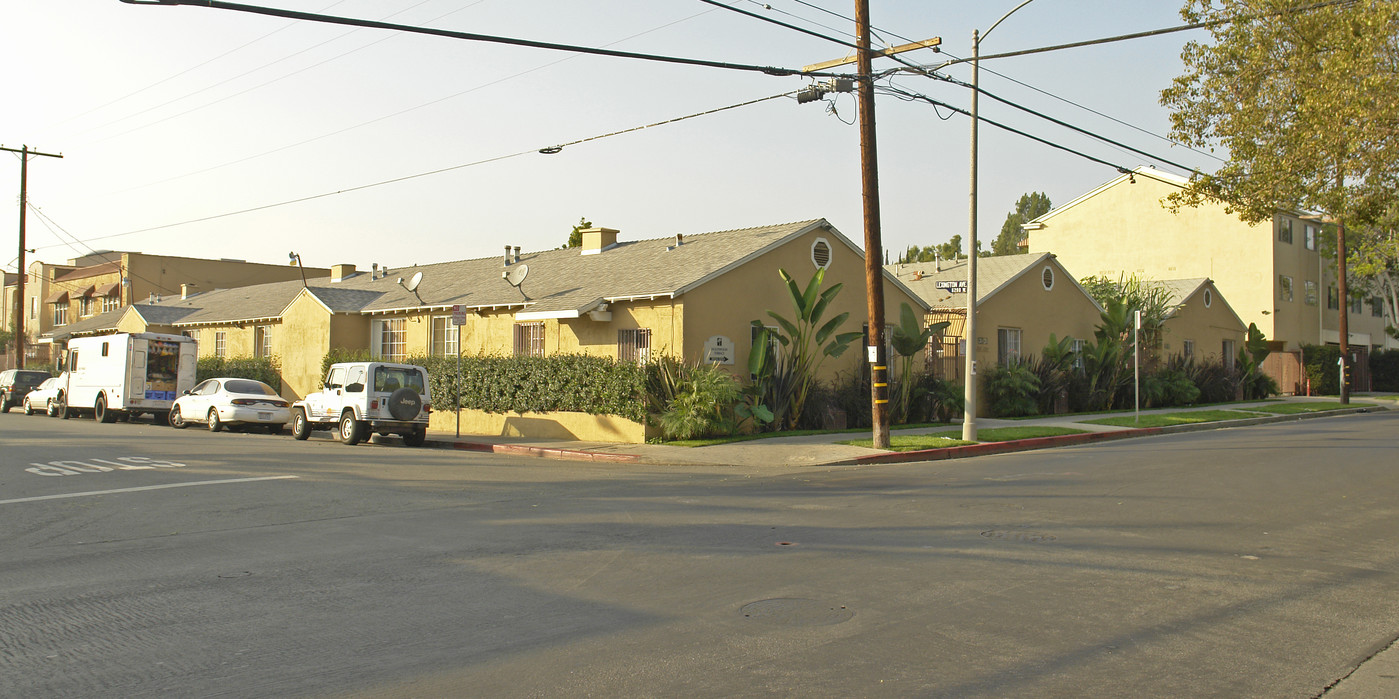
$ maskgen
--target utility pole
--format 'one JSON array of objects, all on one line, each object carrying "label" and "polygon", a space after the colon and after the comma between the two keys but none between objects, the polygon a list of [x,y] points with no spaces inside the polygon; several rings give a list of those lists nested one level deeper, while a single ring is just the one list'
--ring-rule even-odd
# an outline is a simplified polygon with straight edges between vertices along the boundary
[{"label": "utility pole", "polygon": [[1344,219],[1337,217],[1337,236],[1339,319],[1338,327],[1340,359],[1342,368],[1339,390],[1339,400],[1342,405],[1349,404],[1350,392],[1347,381],[1351,371],[1349,355],[1348,332],[1348,317],[1349,309],[1345,231]]},{"label": "utility pole", "polygon": [[15,368],[24,368],[25,364],[24,346],[25,342],[24,315],[24,301],[27,276],[26,261],[26,235],[27,185],[27,163],[30,155],[61,158],[62,154],[50,154],[28,149],[26,145],[18,150],[0,146],[0,151],[19,153],[21,157],[21,183],[19,205],[19,212],[17,286],[15,304],[14,324],[15,328]]},{"label": "utility pole", "polygon": [[872,65],[868,0],[857,0],[855,17],[858,52],[857,61],[859,118],[860,128],[865,248],[866,287],[869,333],[868,359],[871,363],[871,378],[873,447],[879,449],[888,449],[890,438],[888,407],[888,383],[889,377],[887,351],[883,341],[884,309],[881,224],[879,207],[874,88]]}]

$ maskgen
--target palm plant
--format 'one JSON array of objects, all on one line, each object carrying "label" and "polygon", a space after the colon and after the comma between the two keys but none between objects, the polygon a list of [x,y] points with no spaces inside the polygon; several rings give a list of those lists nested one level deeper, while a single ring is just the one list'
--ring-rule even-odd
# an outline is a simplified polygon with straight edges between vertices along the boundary
[{"label": "palm plant", "polygon": [[[778,270],[788,290],[796,318],[791,320],[771,310],[766,313],[780,324],[778,330],[772,335],[782,347],[771,363],[771,376],[775,378],[786,377],[779,385],[774,385],[775,399],[784,401],[788,408],[780,420],[789,427],[795,426],[802,414],[808,394],[821,366],[827,358],[841,356],[862,333],[856,332],[835,334],[851,314],[843,312],[822,324],[823,315],[844,285],[837,283],[824,291],[820,291],[825,269],[817,270],[803,290],[784,269]],[[760,330],[761,343],[756,347],[767,348],[768,331],[760,321],[754,320],[752,325]],[[772,410],[775,415],[782,414],[777,410]]]},{"label": "palm plant", "polygon": [[899,374],[895,392],[892,414],[894,420],[901,422],[906,421],[910,406],[918,389],[914,375],[914,357],[925,348],[932,337],[940,333],[951,324],[945,321],[932,324],[925,327],[908,303],[901,303],[899,324],[892,327],[891,342],[894,351],[899,357]]}]

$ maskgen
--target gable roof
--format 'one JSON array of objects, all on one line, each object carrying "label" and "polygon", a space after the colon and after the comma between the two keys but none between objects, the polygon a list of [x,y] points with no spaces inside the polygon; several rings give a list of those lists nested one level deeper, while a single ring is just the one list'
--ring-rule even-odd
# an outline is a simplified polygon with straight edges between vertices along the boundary
[{"label": "gable roof", "polygon": [[1186,188],[1189,184],[1190,179],[1144,166],[1140,166],[1129,173],[1125,173],[1072,200],[1065,204],[1054,208],[1042,215],[1021,225],[1026,230],[1032,230],[1042,227],[1043,223],[1093,198],[1106,191],[1124,183],[1135,183],[1135,177],[1140,176],[1180,188]]},{"label": "gable roof", "polygon": [[[968,280],[967,260],[963,259],[950,263],[943,262],[942,270],[933,262],[906,263],[885,266],[886,271],[891,272],[932,308],[964,308],[966,304],[965,290],[954,293],[948,288],[939,288],[939,283],[954,284]],[[1052,253],[1041,253],[982,257],[977,259],[977,305],[984,303],[998,292],[1006,288],[1031,270],[1050,263],[1091,302],[1098,306]]]},{"label": "gable roof", "polygon": [[1187,302],[1207,289],[1211,290],[1212,294],[1211,306],[1215,304],[1222,304],[1223,308],[1244,328],[1248,325],[1236,313],[1214,284],[1213,280],[1208,278],[1193,278],[1189,279],[1153,281],[1149,283],[1160,288],[1166,289],[1170,294],[1168,301],[1171,305],[1171,311],[1167,314],[1167,318],[1173,317]]}]

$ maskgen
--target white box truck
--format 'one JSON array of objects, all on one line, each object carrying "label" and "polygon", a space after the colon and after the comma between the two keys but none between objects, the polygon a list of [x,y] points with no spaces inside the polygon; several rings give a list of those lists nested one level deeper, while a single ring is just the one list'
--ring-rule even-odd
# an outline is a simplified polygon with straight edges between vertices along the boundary
[{"label": "white box truck", "polygon": [[154,333],[124,333],[104,336],[73,338],[69,341],[62,369],[67,370],[67,385],[60,388],[56,412],[65,419],[79,412],[91,412],[97,421],[110,422],[121,416],[131,420],[144,413],[151,413],[159,425],[164,423],[175,399],[195,385],[197,361],[197,341],[185,336]]}]

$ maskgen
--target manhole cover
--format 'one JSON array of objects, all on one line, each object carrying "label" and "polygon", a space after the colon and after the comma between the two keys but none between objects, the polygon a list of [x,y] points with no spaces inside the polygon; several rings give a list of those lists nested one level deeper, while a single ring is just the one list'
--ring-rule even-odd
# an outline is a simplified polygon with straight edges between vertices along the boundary
[{"label": "manhole cover", "polygon": [[775,598],[752,602],[742,607],[741,611],[744,617],[785,626],[809,626],[832,625],[844,622],[853,617],[853,612],[844,606],[832,604],[804,598]]},{"label": "manhole cover", "polygon": [[1030,543],[1039,543],[1053,541],[1058,537],[1053,536],[1055,535],[1032,531],[988,530],[979,533],[984,537],[996,540],[1014,541]]}]

